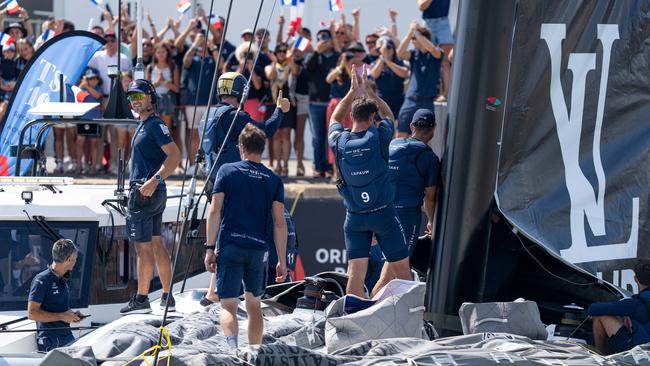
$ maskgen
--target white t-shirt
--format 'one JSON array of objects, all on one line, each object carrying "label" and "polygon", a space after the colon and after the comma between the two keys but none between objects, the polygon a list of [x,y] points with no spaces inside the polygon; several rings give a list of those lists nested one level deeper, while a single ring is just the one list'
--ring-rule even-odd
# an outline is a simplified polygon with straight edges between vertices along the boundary
[{"label": "white t-shirt", "polygon": [[[106,50],[100,50],[94,54],[87,66],[97,69],[102,81],[102,92],[107,96],[110,92],[110,86],[111,86],[107,68],[110,65],[117,65],[117,53],[111,56],[108,55]],[[128,59],[126,55],[120,53],[120,71],[129,71],[132,69],[131,60]]]}]

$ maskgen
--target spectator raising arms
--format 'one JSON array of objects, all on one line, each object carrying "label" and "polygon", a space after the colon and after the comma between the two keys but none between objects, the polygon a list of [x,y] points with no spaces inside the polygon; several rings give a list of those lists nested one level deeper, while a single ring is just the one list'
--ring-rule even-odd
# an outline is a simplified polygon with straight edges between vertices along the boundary
[{"label": "spectator raising arms", "polygon": [[[283,95],[290,95],[289,86],[289,78],[291,70],[288,55],[288,45],[284,43],[277,44],[274,54],[275,61],[265,67],[265,74],[270,83],[273,100],[276,101],[281,91]],[[288,177],[288,162],[291,151],[291,129],[295,127],[295,107],[290,112],[285,115],[278,131],[272,140],[274,144],[275,158],[275,172],[282,177]]]},{"label": "spectator raising arms", "polygon": [[450,4],[450,0],[418,0],[418,4],[419,8],[422,12],[422,16],[427,26],[431,32],[431,41],[443,50],[444,56],[441,67],[442,71],[442,81],[441,92],[438,101],[442,102],[446,100],[451,81],[451,53],[454,42],[448,17]]},{"label": "spectator raising arms", "polygon": [[181,146],[179,130],[172,128],[177,95],[180,91],[180,73],[172,58],[171,52],[164,43],[160,43],[154,47],[153,62],[146,67],[146,78],[152,82],[156,89],[158,95],[157,112],[170,131],[173,131],[173,138],[177,146]]},{"label": "spectator raising arms", "polygon": [[376,83],[377,95],[385,101],[389,106],[394,115],[398,115],[401,107],[404,101],[404,81],[409,75],[409,70],[399,58],[397,54],[393,40],[388,37],[384,36],[378,39],[378,51],[380,55],[373,65],[370,74]]},{"label": "spectator raising arms", "polygon": [[[434,100],[437,94],[436,86],[439,76],[441,62],[443,55],[442,50],[433,44],[430,40],[431,34],[428,28],[420,25],[418,21],[412,21],[408,32],[398,48],[397,53],[400,58],[410,62],[411,70],[409,86],[406,94],[404,103],[400,109],[397,130],[398,137],[406,137],[410,135],[410,124],[416,110],[423,108],[432,109]],[[408,46],[411,42],[415,49],[409,51]]]},{"label": "spectator raising arms", "polygon": [[328,163],[326,143],[326,132],[327,108],[330,98],[330,86],[326,80],[330,70],[336,67],[341,54],[335,50],[331,31],[327,29],[321,29],[317,34],[317,42],[315,51],[307,60],[306,66],[309,77],[309,119],[312,136],[312,143],[314,154],[313,162],[314,164],[314,177],[323,177],[327,174],[332,174],[332,166]]},{"label": "spectator raising arms", "polygon": [[294,143],[294,147],[297,163],[297,170],[296,175],[300,177],[305,175],[305,170],[303,161],[304,149],[304,133],[306,121],[309,114],[309,77],[305,66],[304,57],[304,52],[297,48],[292,48],[289,59],[291,71],[289,80],[290,88],[290,98],[293,103],[296,116]]}]

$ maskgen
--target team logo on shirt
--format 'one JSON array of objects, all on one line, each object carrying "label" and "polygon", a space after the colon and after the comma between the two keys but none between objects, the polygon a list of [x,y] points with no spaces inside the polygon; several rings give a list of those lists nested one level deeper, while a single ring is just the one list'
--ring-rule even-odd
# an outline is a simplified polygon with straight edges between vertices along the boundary
[{"label": "team logo on shirt", "polygon": [[162,124],[159,125],[163,133],[167,135],[170,135],[170,132],[166,125]]}]

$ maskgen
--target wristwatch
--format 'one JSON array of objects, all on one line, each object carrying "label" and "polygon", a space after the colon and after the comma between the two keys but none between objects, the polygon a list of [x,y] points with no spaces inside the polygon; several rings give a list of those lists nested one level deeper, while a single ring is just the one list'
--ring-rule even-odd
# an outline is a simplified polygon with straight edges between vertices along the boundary
[{"label": "wristwatch", "polygon": [[164,183],[164,180],[161,175],[157,174],[156,174],[154,178],[158,181],[159,185],[160,184]]}]

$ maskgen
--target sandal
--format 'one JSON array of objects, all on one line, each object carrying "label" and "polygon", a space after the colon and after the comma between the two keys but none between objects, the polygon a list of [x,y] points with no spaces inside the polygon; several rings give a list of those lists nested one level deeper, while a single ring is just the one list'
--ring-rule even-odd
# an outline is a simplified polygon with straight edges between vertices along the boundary
[{"label": "sandal", "polygon": [[296,176],[301,177],[305,176],[305,169],[303,164],[298,164],[297,169],[297,171]]},{"label": "sandal", "polygon": [[288,169],[289,171],[288,167],[284,167],[280,169],[281,171],[280,177],[281,176],[282,177],[287,177],[289,176]]}]

